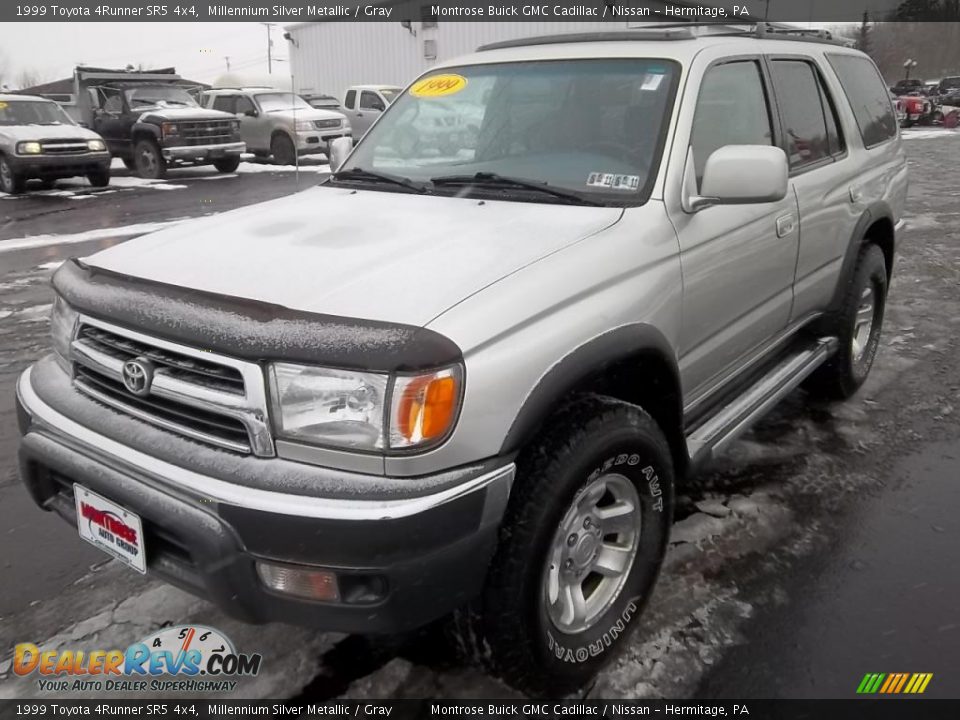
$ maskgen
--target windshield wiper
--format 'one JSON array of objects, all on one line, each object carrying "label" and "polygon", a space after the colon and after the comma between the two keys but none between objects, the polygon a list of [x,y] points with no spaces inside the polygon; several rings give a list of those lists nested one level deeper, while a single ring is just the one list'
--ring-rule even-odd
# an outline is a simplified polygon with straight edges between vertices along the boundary
[{"label": "windshield wiper", "polygon": [[338,172],[332,175],[333,180],[356,180],[372,182],[383,182],[400,186],[418,193],[422,193],[426,192],[426,187],[413,181],[408,178],[385,173],[371,171],[359,168],[352,168]]},{"label": "windshield wiper", "polygon": [[501,175],[488,172],[478,172],[472,175],[452,175],[435,177],[430,180],[434,185],[457,184],[506,188],[517,188],[536,192],[571,201],[577,204],[595,206],[602,206],[602,203],[591,200],[574,191],[561,189],[542,181],[538,181]]}]

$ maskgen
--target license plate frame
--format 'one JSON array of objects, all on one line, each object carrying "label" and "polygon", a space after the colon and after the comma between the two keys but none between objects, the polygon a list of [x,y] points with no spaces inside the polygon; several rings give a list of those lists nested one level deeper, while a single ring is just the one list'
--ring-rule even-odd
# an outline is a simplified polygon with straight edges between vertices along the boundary
[{"label": "license plate frame", "polygon": [[82,539],[141,574],[146,574],[145,546],[140,516],[80,484],[74,483],[73,487],[77,517],[77,530]]}]

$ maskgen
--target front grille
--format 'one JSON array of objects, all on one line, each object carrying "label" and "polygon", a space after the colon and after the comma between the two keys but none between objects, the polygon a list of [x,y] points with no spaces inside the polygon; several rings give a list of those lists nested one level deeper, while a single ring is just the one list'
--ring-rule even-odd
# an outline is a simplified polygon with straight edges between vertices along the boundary
[{"label": "front grille", "polygon": [[41,147],[43,154],[78,154],[88,152],[88,146],[85,140],[62,139],[64,140],[56,139],[58,140],[49,140],[41,142]]},{"label": "front grille", "polygon": [[[131,333],[132,337],[122,333],[121,329],[104,327],[84,318],[71,347],[71,354],[74,361],[74,383],[77,389],[103,404],[168,431],[220,448],[240,453],[273,456],[273,448],[263,404],[261,387],[248,388],[260,375],[259,367],[253,365],[246,377],[239,367],[198,357],[177,350],[178,346]],[[136,359],[152,378],[146,395],[137,395],[129,391],[125,383],[125,363]]]},{"label": "front grille", "polygon": [[234,141],[234,123],[230,120],[218,120],[216,121],[188,121],[178,123],[180,136],[179,144],[190,146],[221,144],[229,143]]},{"label": "front grille", "polygon": [[172,377],[213,390],[241,395],[244,395],[244,384],[242,376],[236,369],[212,363],[204,362],[194,358],[147,345],[87,324],[79,329],[78,340],[91,346],[98,351],[125,362],[139,357],[146,358],[162,367],[164,372]]},{"label": "front grille", "polygon": [[130,414],[198,439],[221,440],[218,444],[240,452],[249,452],[249,438],[245,426],[238,420],[151,394],[145,397],[139,397],[129,393],[123,383],[91,370],[83,366],[78,366],[75,371],[75,383],[83,390],[112,407],[125,411]]},{"label": "front grille", "polygon": [[339,128],[341,125],[341,120],[337,119],[326,119],[324,120],[315,120],[313,124],[316,129],[324,129]]}]

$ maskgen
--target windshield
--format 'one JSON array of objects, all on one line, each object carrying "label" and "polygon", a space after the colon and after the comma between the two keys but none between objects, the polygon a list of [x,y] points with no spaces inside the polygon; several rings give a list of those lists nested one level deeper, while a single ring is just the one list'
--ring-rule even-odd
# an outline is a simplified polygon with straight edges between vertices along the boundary
[{"label": "windshield", "polygon": [[388,103],[392,103],[400,94],[402,92],[402,88],[380,88],[379,92]]},{"label": "windshield", "polygon": [[5,126],[34,125],[75,125],[73,121],[56,103],[49,101],[11,101],[0,101],[0,125]]},{"label": "windshield", "polygon": [[[645,59],[600,59],[590,60],[522,62],[461,67],[430,75],[414,83],[368,132],[342,169],[385,173],[425,184],[428,190],[440,192],[444,176],[492,175],[544,183],[555,189],[568,190],[601,202],[634,203],[644,202],[658,165],[664,127],[675,91],[677,68],[672,61]],[[483,192],[478,184],[469,191]]]},{"label": "windshield", "polygon": [[298,95],[290,93],[264,93],[254,95],[263,112],[270,112],[290,110],[312,109],[310,105]]},{"label": "windshield", "polygon": [[146,107],[167,105],[196,107],[197,103],[183,88],[170,86],[148,86],[124,90],[129,106],[133,109]]}]

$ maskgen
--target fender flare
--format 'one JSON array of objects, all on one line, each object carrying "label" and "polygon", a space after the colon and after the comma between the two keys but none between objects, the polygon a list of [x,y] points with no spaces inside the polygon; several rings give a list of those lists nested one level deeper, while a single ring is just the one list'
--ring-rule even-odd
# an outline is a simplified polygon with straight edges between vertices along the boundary
[{"label": "fender flare", "polygon": [[141,135],[149,135],[153,139],[159,143],[161,136],[160,129],[157,125],[150,123],[138,121],[132,125],[130,134],[131,140],[131,145],[135,144]]},{"label": "fender flare", "polygon": [[842,305],[846,287],[854,273],[857,259],[861,249],[867,240],[867,231],[876,221],[885,219],[895,226],[893,211],[887,202],[881,200],[873,203],[864,210],[854,229],[844,255],[836,287],[829,306],[829,313],[833,314],[839,311]]},{"label": "fender flare", "polygon": [[[678,477],[682,475],[688,461],[682,430],[682,399],[679,368],[672,346],[660,330],[646,323],[638,323],[619,327],[591,339],[565,356],[545,373],[526,397],[501,446],[501,454],[516,452],[533,438],[547,419],[569,395],[614,366],[635,361],[639,365],[645,362],[654,361],[666,370],[670,387],[665,389],[666,411],[670,427],[661,427],[673,450]],[[665,413],[655,413],[652,408],[644,408],[653,415]],[[657,420],[662,424],[665,418],[661,417]]]}]

